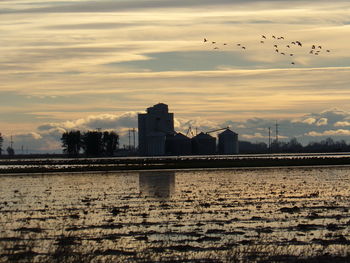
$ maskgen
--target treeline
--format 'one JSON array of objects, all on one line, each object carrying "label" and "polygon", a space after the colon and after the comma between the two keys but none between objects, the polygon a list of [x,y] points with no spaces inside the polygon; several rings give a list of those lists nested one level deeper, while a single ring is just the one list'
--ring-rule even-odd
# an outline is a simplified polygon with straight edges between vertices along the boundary
[{"label": "treeline", "polygon": [[350,152],[350,144],[348,144],[343,140],[338,141],[334,141],[332,138],[328,138],[319,142],[311,142],[304,146],[294,138],[287,142],[275,141],[271,143],[271,148],[267,144],[263,142],[254,143],[246,141],[239,141],[239,152],[243,154],[253,153],[313,153],[336,152]]},{"label": "treeline", "polygon": [[105,131],[91,131],[83,132],[79,131],[69,131],[62,134],[61,140],[64,153],[70,156],[77,156],[82,152],[87,156],[92,156],[96,157],[101,156],[113,156],[114,152],[118,149],[119,143],[119,135],[111,130],[111,132]]}]

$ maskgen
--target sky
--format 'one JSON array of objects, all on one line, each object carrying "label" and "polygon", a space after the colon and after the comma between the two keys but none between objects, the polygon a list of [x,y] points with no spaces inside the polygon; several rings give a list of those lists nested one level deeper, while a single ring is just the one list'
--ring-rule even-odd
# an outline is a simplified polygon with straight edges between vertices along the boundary
[{"label": "sky", "polygon": [[30,152],[61,152],[60,137],[64,131],[75,129],[89,130],[99,128],[116,130],[121,136],[121,144],[127,144],[127,130],[137,126],[137,113],[159,102],[166,103],[175,115],[176,130],[185,132],[190,125],[204,131],[229,125],[234,131],[238,132],[240,140],[267,141],[269,126],[274,133],[274,123],[279,122],[279,139],[288,140],[294,137],[304,143],[331,137],[337,140],[350,138],[350,46],[350,4],[348,0],[319,1],[245,0],[103,0],[96,1],[83,0],[0,0],[0,131],[5,138],[4,146],[8,146],[11,135],[18,153],[21,148]]}]

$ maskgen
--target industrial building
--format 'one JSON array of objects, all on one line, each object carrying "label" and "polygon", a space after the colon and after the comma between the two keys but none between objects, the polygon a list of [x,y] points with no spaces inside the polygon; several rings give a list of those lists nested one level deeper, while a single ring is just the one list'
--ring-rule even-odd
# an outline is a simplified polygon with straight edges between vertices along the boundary
[{"label": "industrial building", "polygon": [[174,135],[167,136],[166,141],[166,153],[169,155],[178,155],[176,156],[183,155],[191,155],[192,153],[192,143],[190,138],[185,135],[181,133],[177,133]]},{"label": "industrial building", "polygon": [[211,155],[216,153],[216,138],[215,138],[208,134],[202,132],[192,138],[192,150],[193,154],[198,155]]},{"label": "industrial building", "polygon": [[221,154],[229,155],[230,154],[238,154],[238,134],[234,132],[229,129],[226,129],[226,130],[219,134],[218,135],[218,153]]},{"label": "industrial building", "polygon": [[166,136],[175,134],[174,128],[173,113],[169,113],[168,109],[168,105],[160,103],[148,108],[147,109],[147,113],[143,114],[138,114],[138,127],[139,149],[139,154],[143,156],[156,156],[165,155],[165,146]]},{"label": "industrial building", "polygon": [[[139,155],[144,156],[181,155],[212,155],[217,153],[222,154],[238,154],[238,134],[230,130],[228,127],[200,133],[190,138],[181,133],[177,133],[174,129],[174,114],[169,112],[167,104],[160,103],[146,109],[146,113],[142,113],[138,114],[138,127],[139,149]],[[224,131],[218,135],[218,148],[216,142],[216,138],[210,135],[210,133],[216,132],[224,130]]]}]

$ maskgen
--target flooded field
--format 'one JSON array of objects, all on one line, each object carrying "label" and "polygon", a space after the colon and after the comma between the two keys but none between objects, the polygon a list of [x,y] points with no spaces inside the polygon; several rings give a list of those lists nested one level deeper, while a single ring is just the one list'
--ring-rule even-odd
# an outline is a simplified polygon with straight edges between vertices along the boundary
[{"label": "flooded field", "polygon": [[350,167],[304,168],[269,168],[218,170],[128,172],[107,173],[43,174],[1,175],[0,226],[0,262],[126,262],[154,262],[173,261],[184,262],[280,262],[302,260],[350,262]]}]

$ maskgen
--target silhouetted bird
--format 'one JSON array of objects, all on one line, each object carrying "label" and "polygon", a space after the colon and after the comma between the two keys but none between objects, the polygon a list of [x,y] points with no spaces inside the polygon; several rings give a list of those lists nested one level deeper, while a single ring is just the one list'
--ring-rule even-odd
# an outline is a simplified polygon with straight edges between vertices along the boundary
[{"label": "silhouetted bird", "polygon": [[275,50],[278,54],[279,50],[278,49]]},{"label": "silhouetted bird", "polygon": [[297,46],[301,46],[302,48],[302,43],[298,41],[295,42],[299,45]]},{"label": "silhouetted bird", "polygon": [[285,53],[283,52],[279,53],[282,55],[285,55]]},{"label": "silhouetted bird", "polygon": [[273,46],[276,48],[279,46],[275,45]]},{"label": "silhouetted bird", "polygon": [[330,52],[330,50],[326,50],[326,52]]},{"label": "silhouetted bird", "polygon": [[318,46],[319,49],[322,49],[322,46]]},{"label": "silhouetted bird", "polygon": [[295,54],[290,54],[290,56],[293,56]]},{"label": "silhouetted bird", "polygon": [[316,48],[315,45],[312,45],[312,49],[315,49]]},{"label": "silhouetted bird", "polygon": [[227,45],[227,43],[223,43],[223,45]]},{"label": "silhouetted bird", "polygon": [[266,39],[266,36],[264,35],[262,35],[262,38]]},{"label": "silhouetted bird", "polygon": [[273,34],[272,38],[276,39],[276,38]]},{"label": "silhouetted bird", "polygon": [[217,42],[213,41],[212,40],[212,44],[215,44]]},{"label": "silhouetted bird", "polygon": [[293,62],[290,63],[293,65],[295,65],[295,63]]},{"label": "silhouetted bird", "polygon": [[285,47],[290,48],[290,46],[288,45]]},{"label": "silhouetted bird", "polygon": [[218,47],[214,47],[214,49],[220,49]]},{"label": "silhouetted bird", "polygon": [[246,47],[242,46],[242,49],[246,49]]},{"label": "silhouetted bird", "polygon": [[260,41],[260,43],[264,43],[264,41]]},{"label": "silhouetted bird", "polygon": [[308,53],[313,54],[313,50],[312,50]]},{"label": "silhouetted bird", "polygon": [[295,42],[291,42],[291,44],[295,45],[296,43]]},{"label": "silhouetted bird", "polygon": [[237,46],[241,46],[241,44],[237,44]]},{"label": "silhouetted bird", "polygon": [[208,41],[205,37],[204,40],[204,42],[207,42]]}]

